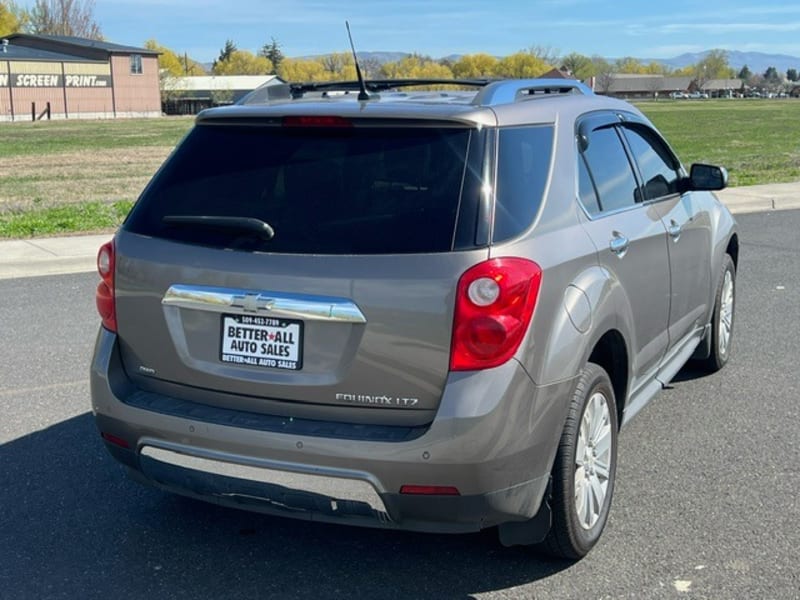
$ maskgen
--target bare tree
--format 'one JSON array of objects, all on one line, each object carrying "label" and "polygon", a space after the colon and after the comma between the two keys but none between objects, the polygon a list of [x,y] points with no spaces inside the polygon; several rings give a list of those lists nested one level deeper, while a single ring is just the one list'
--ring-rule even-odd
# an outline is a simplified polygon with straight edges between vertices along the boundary
[{"label": "bare tree", "polygon": [[93,16],[94,8],[94,0],[36,0],[30,12],[30,28],[33,33],[51,35],[73,36],[99,40],[103,37],[100,28]]}]

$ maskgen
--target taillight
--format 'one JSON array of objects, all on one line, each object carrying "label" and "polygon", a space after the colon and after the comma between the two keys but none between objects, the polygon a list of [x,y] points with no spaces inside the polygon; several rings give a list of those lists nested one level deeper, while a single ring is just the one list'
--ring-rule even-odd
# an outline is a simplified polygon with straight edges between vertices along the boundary
[{"label": "taillight", "polygon": [[450,369],[454,371],[477,370],[499,366],[511,358],[517,350],[529,326],[538,295],[542,277],[542,270],[534,261],[518,258],[497,258],[485,261],[467,270],[460,278],[457,289],[450,363]]},{"label": "taillight", "polygon": [[97,269],[102,281],[97,285],[96,296],[96,305],[104,327],[113,332],[117,332],[117,326],[115,306],[115,289],[114,285],[115,265],[115,254],[114,241],[112,240],[100,247],[97,258]]}]

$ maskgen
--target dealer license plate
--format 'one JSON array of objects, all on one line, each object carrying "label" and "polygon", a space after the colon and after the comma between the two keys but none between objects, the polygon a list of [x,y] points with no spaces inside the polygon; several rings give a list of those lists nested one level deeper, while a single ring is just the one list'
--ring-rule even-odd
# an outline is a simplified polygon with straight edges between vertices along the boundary
[{"label": "dealer license plate", "polygon": [[279,369],[298,370],[302,368],[303,321],[257,316],[223,314],[220,356],[221,362]]}]

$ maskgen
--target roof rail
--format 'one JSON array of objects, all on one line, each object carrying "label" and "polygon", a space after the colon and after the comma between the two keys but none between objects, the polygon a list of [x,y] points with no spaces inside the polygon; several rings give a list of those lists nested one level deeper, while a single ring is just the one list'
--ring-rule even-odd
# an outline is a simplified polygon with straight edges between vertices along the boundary
[{"label": "roof rail", "polygon": [[472,101],[472,105],[488,106],[513,103],[526,97],[550,94],[570,94],[593,95],[593,91],[587,86],[576,80],[554,79],[514,79],[492,82],[481,89]]},{"label": "roof rail", "polygon": [[[365,80],[365,88],[371,92],[378,92],[412,86],[439,85],[470,87],[481,87],[488,84],[490,80],[482,79],[435,79],[416,78],[412,79],[395,79]],[[289,83],[292,98],[301,98],[307,92],[356,91],[360,89],[359,81],[340,81],[332,82]]]},{"label": "roof rail", "polygon": [[[325,81],[323,82],[289,83],[277,85],[270,85],[262,86],[239,100],[236,104],[259,104],[273,100],[299,99],[309,92],[323,93],[360,91],[360,83],[356,81]],[[375,93],[413,86],[440,85],[467,87],[481,87],[491,83],[491,80],[483,79],[434,79],[417,78],[413,79],[393,79],[365,80],[365,86],[368,91]]]}]

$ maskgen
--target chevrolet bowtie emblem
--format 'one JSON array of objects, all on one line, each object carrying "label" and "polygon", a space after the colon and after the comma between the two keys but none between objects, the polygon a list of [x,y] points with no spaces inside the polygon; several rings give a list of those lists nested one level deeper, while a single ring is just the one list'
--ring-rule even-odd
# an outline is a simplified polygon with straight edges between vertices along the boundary
[{"label": "chevrolet bowtie emblem", "polygon": [[246,312],[256,313],[262,310],[267,312],[273,308],[275,301],[272,299],[265,297],[257,293],[246,293],[248,294],[235,296],[231,306],[241,308]]}]

